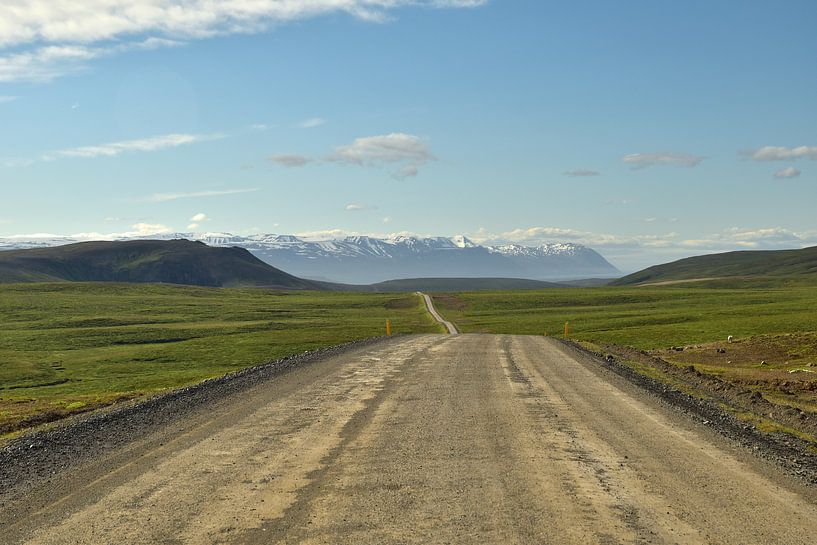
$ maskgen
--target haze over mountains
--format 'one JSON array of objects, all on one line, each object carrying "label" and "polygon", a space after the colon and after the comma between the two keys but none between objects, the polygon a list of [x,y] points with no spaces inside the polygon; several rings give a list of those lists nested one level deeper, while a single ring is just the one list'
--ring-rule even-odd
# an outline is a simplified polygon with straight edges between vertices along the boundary
[{"label": "haze over mountains", "polygon": [[[324,241],[306,240],[295,236],[270,234],[239,236],[223,233],[174,233],[148,237],[154,239],[184,239],[200,241],[210,246],[245,248],[266,263],[299,277],[354,284],[367,284],[406,278],[488,278],[523,278],[537,280],[564,280],[592,277],[615,277],[620,272],[597,252],[585,246],[569,243],[555,243],[531,247],[514,244],[482,246],[463,236],[425,238],[410,236],[397,236],[387,239],[359,236]],[[46,247],[78,242],[70,237],[41,238],[27,239],[0,239],[0,250]]]}]

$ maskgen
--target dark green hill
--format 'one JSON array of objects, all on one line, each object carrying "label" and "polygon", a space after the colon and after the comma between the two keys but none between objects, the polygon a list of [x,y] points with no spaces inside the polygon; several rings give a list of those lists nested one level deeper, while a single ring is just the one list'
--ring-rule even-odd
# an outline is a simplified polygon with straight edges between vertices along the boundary
[{"label": "dark green hill", "polygon": [[535,280],[511,278],[413,278],[391,280],[368,285],[357,285],[317,282],[327,289],[338,291],[383,293],[394,292],[412,292],[416,291],[441,292],[500,290],[531,290],[551,288],[562,288],[567,286],[561,284]]},{"label": "dark green hill", "polygon": [[0,252],[0,283],[52,281],[88,281],[179,284],[216,287],[229,286],[251,286],[293,289],[320,289],[318,284],[292,276],[261,261],[244,248],[211,247],[202,243],[185,240],[135,240],[112,242],[86,242],[54,247]]},{"label": "dark green hill", "polygon": [[805,275],[817,275],[817,246],[798,250],[740,251],[692,257],[666,264],[654,266],[611,282],[610,285],[628,285],[701,279],[709,279],[735,277],[795,277]]}]

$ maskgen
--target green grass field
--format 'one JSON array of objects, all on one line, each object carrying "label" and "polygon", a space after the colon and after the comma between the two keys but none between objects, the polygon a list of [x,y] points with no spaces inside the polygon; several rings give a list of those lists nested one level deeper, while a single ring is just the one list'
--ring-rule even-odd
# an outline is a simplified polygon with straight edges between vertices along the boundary
[{"label": "green grass field", "polygon": [[[777,287],[758,287],[758,282],[732,282],[719,281],[720,288],[702,287],[692,284],[657,287],[614,287],[502,292],[487,292],[434,295],[435,304],[442,314],[465,332],[507,333],[563,336],[565,321],[570,323],[570,337],[602,350],[615,351],[615,347],[635,347],[677,366],[693,366],[701,373],[719,376],[746,389],[759,391],[770,401],[817,413],[817,288],[777,281]],[[729,334],[735,337],[735,343],[726,343]],[[669,347],[687,347],[681,353]],[[736,285],[748,286],[737,290]]]},{"label": "green grass field", "polygon": [[434,296],[435,303],[446,318],[452,321],[464,332],[476,332],[562,335],[565,321],[570,323],[571,338],[650,349],[723,340],[729,335],[744,337],[763,334],[781,334],[806,331],[817,331],[817,287],[754,288],[750,289],[701,288],[688,285],[653,287],[614,287],[558,289],[536,291],[476,292]]},{"label": "green grass field", "polygon": [[220,289],[149,285],[52,283],[0,286],[0,435],[17,429],[27,420],[51,420],[68,414],[108,404],[115,400],[134,397],[181,386],[302,351],[385,334],[385,321],[390,318],[394,333],[442,332],[423,307],[421,299],[413,294],[364,294],[313,292],[285,292],[254,289]]}]

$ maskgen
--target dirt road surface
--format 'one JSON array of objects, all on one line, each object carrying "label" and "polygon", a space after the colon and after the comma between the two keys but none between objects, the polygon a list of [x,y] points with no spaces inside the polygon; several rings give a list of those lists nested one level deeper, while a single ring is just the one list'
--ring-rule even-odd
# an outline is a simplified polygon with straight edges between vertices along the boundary
[{"label": "dirt road surface", "polygon": [[372,544],[449,543],[629,543],[810,544],[817,535],[817,504],[812,490],[728,442],[701,423],[693,422],[600,367],[566,351],[558,342],[546,338],[484,335],[427,335],[397,338],[309,364],[253,387],[228,405],[164,428],[92,463],[57,476],[20,500],[0,507],[0,542],[50,544],[87,543],[239,543]]},{"label": "dirt road surface", "polygon": [[454,335],[458,334],[458,331],[455,325],[451,322],[444,319],[437,311],[430,296],[421,292],[417,292],[423,299],[427,309],[434,319],[445,327],[448,333]]}]

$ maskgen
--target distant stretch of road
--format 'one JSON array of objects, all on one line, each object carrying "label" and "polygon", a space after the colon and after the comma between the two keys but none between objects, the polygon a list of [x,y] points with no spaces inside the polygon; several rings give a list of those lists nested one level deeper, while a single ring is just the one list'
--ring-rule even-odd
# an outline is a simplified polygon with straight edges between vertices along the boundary
[{"label": "distant stretch of road", "polygon": [[430,313],[435,319],[435,320],[443,325],[447,330],[448,334],[454,335],[458,334],[458,330],[452,322],[446,320],[438,313],[433,304],[433,302],[430,296],[426,294],[421,292],[416,292],[423,297],[427,308]]},{"label": "distant stretch of road", "polygon": [[813,491],[720,437],[705,425],[688,419],[609,371],[569,351],[557,341],[543,337],[487,335],[426,335],[397,337],[308,364],[261,383],[182,422],[156,430],[153,435],[73,471],[57,475],[18,503],[0,503],[0,542],[42,544],[94,543],[371,544],[563,544],[624,543],[813,544],[817,531],[817,506]]}]

